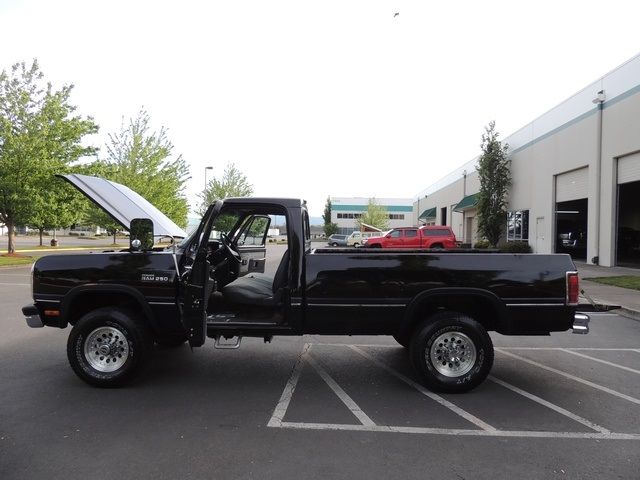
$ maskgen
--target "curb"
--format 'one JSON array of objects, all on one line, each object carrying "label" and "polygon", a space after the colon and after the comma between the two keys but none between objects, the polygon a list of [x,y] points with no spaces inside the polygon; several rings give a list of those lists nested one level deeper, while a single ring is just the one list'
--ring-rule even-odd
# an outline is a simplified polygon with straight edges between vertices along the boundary
[{"label": "curb", "polygon": [[[618,306],[620,307],[607,311],[600,312],[594,311],[589,311],[588,314],[607,313],[612,313],[617,314],[621,316],[635,320],[640,321],[640,311],[628,307],[622,306]],[[611,303],[598,298],[590,297],[593,302],[598,305],[609,306],[615,306],[611,304]],[[581,295],[580,298],[587,300],[589,300]],[[591,303],[587,303],[588,306],[591,307]]]},{"label": "curb", "polygon": [[617,313],[622,316],[635,320],[640,321],[640,312],[625,307],[620,308],[612,311],[616,313]]}]

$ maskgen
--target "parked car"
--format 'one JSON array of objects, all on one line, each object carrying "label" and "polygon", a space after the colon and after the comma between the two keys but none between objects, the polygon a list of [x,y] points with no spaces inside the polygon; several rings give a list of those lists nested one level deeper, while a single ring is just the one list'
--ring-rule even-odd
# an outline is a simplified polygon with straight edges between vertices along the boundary
[{"label": "parked car", "polygon": [[623,253],[629,253],[636,252],[640,251],[640,232],[632,228],[628,227],[618,227],[618,237],[617,242],[618,248],[618,252]]},{"label": "parked car", "polygon": [[576,250],[581,249],[586,249],[587,245],[587,232],[585,227],[576,222],[559,222],[558,229],[558,237],[560,244],[563,248]]},{"label": "parked car", "polygon": [[362,246],[367,239],[372,236],[377,236],[381,235],[381,232],[366,232],[354,231],[347,239],[347,245],[349,246],[358,247]]},{"label": "parked car", "polygon": [[336,246],[346,246],[347,244],[347,240],[348,236],[347,235],[339,234],[334,234],[329,237],[327,244],[335,247]]},{"label": "parked car", "polygon": [[407,227],[395,228],[383,236],[371,237],[367,241],[366,245],[371,248],[432,248],[449,249],[458,248],[459,244],[451,227],[447,226],[425,226],[421,227]]},{"label": "parked car", "polygon": [[363,239],[361,247],[362,246],[367,246],[368,243],[370,239],[374,238],[383,237],[387,235],[387,234],[391,232],[391,230],[387,230],[382,232],[381,232],[367,237]]}]

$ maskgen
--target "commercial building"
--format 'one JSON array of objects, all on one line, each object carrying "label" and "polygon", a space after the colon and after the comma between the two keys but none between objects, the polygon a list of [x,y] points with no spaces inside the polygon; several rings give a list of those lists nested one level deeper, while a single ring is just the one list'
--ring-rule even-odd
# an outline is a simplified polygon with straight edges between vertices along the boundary
[{"label": "commercial building", "polygon": [[[570,252],[574,257],[605,266],[627,266],[640,269],[640,139],[640,54],[588,86],[513,134],[500,140],[509,146],[512,179],[508,199],[508,217],[505,223],[505,240],[528,242],[537,253]],[[422,191],[413,201],[413,219],[403,223],[451,225],[459,238],[468,243],[478,241],[476,195],[480,188],[476,167],[477,157]]]},{"label": "commercial building", "polygon": [[[339,234],[349,234],[358,229],[356,223],[368,209],[370,198],[354,197],[331,197],[331,201],[332,205],[331,222],[337,224]],[[388,223],[389,228],[408,226],[412,225],[415,217],[414,212],[413,202],[411,198],[375,198],[376,204],[385,207],[389,218]]]}]

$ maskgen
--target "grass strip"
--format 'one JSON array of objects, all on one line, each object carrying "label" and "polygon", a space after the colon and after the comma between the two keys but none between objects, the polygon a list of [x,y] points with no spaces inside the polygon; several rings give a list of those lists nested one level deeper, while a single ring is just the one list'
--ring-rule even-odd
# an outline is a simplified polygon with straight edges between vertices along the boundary
[{"label": "grass strip", "polygon": [[35,257],[23,255],[0,255],[0,266],[10,266],[27,265],[32,263],[39,257]]},{"label": "grass strip", "polygon": [[584,280],[612,286],[635,290],[640,290],[640,276],[616,276],[612,277],[603,277],[585,278]]}]

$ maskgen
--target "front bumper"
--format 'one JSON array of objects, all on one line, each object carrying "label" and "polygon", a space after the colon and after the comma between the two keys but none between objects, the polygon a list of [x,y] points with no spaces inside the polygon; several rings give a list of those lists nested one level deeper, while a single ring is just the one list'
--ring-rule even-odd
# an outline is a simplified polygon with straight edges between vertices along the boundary
[{"label": "front bumper", "polygon": [[589,334],[589,326],[590,318],[588,315],[581,313],[575,313],[574,318],[573,329],[573,333],[578,334]]},{"label": "front bumper", "polygon": [[40,313],[35,305],[31,304],[24,307],[22,309],[23,314],[26,318],[27,325],[32,328],[41,328],[45,326],[40,316]]}]

